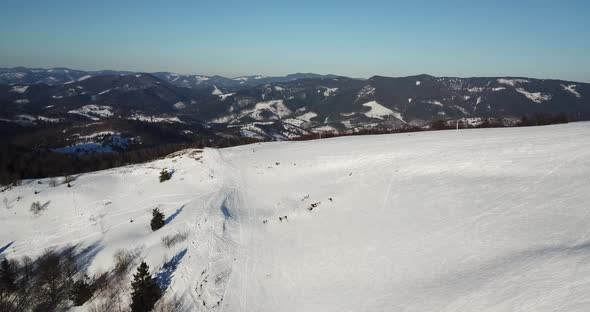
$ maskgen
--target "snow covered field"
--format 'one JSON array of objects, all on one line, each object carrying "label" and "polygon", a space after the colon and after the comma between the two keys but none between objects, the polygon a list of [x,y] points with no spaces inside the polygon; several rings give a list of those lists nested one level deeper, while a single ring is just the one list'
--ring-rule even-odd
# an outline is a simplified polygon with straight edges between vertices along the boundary
[{"label": "snow covered field", "polygon": [[[113,254],[120,249],[136,249],[158,276],[172,276],[164,298],[177,296],[198,311],[589,311],[590,305],[590,122],[540,127],[462,130],[335,138],[317,141],[264,143],[217,150],[185,151],[154,162],[81,175],[71,185],[49,186],[49,179],[30,181],[1,193],[4,207],[0,208],[0,257],[35,256],[47,248],[76,244],[95,247],[88,270],[90,274],[113,267]],[[149,228],[152,208],[158,207],[168,216],[167,225],[154,233]],[[169,248],[162,245],[162,237],[176,233],[187,234],[187,239]],[[157,179],[162,168],[175,170],[171,180],[161,183]],[[46,207],[37,217],[28,210],[35,200]]]}]

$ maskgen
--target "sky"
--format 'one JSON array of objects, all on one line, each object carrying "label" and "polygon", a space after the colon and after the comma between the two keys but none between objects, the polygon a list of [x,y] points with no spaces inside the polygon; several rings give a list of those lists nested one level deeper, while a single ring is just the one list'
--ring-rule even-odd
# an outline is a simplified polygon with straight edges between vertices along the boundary
[{"label": "sky", "polygon": [[231,77],[256,74],[277,75],[299,72],[327,73],[363,78],[375,75],[404,76],[424,73],[439,76],[517,76],[561,79],[590,82],[590,0],[432,0],[410,1],[380,0],[308,0],[286,1],[254,0],[181,1],[119,0],[0,0],[0,67],[66,67],[85,70],[114,69],[146,72],[167,71],[189,74],[221,75]]}]

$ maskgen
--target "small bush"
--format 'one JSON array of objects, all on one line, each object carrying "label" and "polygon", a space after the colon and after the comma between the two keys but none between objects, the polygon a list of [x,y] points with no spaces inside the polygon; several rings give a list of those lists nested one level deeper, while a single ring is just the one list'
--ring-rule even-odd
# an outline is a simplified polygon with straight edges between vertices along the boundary
[{"label": "small bush", "polygon": [[55,187],[59,185],[59,182],[57,178],[51,178],[50,180],[49,178],[48,185],[51,187]]},{"label": "small bush", "polygon": [[75,179],[75,177],[71,175],[68,175],[64,176],[64,183],[69,183],[74,181]]},{"label": "small bush", "polygon": [[115,268],[114,273],[117,275],[122,275],[128,271],[131,266],[139,256],[139,250],[130,250],[120,249],[115,252],[114,256],[115,262]]},{"label": "small bush", "polygon": [[154,208],[156,209],[153,209],[153,216],[150,224],[153,231],[155,231],[161,228],[165,225],[164,214],[160,212],[158,208]]},{"label": "small bush", "polygon": [[30,211],[34,214],[37,215],[42,211],[44,210],[43,204],[42,206],[39,201],[35,201],[37,202],[33,202],[30,207]]},{"label": "small bush", "polygon": [[169,235],[162,237],[162,242],[165,247],[170,248],[179,243],[185,241],[188,237],[188,233],[178,233],[173,235]]},{"label": "small bush", "polygon": [[172,172],[164,169],[160,172],[159,181],[162,182],[163,182],[171,179],[172,175]]},{"label": "small bush", "polygon": [[11,209],[12,207],[11,208],[10,203],[7,197],[4,197],[3,202],[3,204],[7,210]]}]

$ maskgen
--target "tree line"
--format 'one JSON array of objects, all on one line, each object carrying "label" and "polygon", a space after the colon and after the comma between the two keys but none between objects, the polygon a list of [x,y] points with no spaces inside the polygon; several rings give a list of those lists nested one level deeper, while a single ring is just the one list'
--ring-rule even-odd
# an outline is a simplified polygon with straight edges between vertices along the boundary
[{"label": "tree line", "polygon": [[151,161],[186,148],[225,147],[260,142],[252,138],[234,137],[218,137],[218,138],[191,143],[165,144],[114,153],[99,153],[80,155],[73,155],[54,152],[48,149],[30,149],[5,143],[0,143],[0,185],[7,185],[15,183],[23,179],[29,179],[71,175],[123,166]]}]

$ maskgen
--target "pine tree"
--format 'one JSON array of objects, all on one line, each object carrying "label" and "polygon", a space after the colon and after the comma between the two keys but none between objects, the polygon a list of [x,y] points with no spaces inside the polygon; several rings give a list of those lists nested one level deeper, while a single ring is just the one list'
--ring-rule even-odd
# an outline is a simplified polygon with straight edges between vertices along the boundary
[{"label": "pine tree", "polygon": [[2,290],[6,290],[10,291],[14,290],[15,285],[16,281],[16,269],[13,263],[9,262],[7,258],[4,258],[0,265],[0,287]]},{"label": "pine tree", "polygon": [[151,311],[161,296],[161,290],[151,276],[149,272],[149,266],[143,261],[138,267],[132,283],[132,302],[130,307],[132,312],[146,312]]},{"label": "pine tree", "polygon": [[93,288],[89,282],[88,283],[89,278],[85,275],[83,278],[73,283],[70,293],[70,298],[73,302],[75,306],[80,306],[84,304],[88,300],[92,297],[93,292]]},{"label": "pine tree", "polygon": [[171,179],[172,175],[172,173],[164,169],[160,172],[159,181],[162,182],[163,182]]},{"label": "pine tree", "polygon": [[165,225],[164,214],[160,212],[158,208],[154,208],[156,209],[153,209],[153,215],[150,225],[151,223],[151,228],[154,232],[155,231],[161,228]]}]

